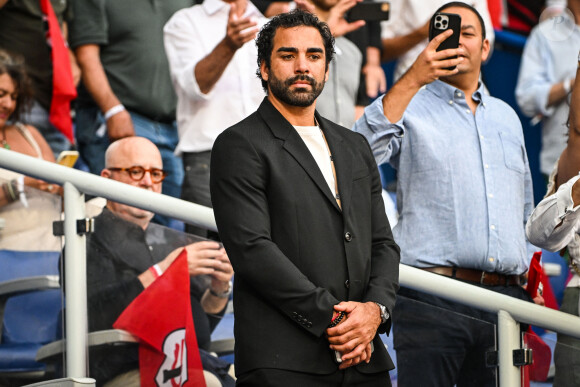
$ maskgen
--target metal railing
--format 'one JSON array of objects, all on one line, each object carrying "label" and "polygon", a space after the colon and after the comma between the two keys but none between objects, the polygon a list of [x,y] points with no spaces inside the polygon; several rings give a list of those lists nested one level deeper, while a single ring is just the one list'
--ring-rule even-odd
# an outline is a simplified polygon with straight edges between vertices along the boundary
[{"label": "metal railing", "polygon": [[[125,184],[0,148],[0,167],[15,171],[64,186],[65,216],[65,256],[67,293],[65,309],[76,312],[66,314],[66,325],[67,349],[66,364],[67,376],[81,378],[86,376],[87,362],[86,346],[87,328],[86,279],[86,259],[78,259],[85,256],[85,236],[77,233],[76,221],[84,218],[84,193],[142,208],[211,230],[217,231],[212,209]],[[490,312],[498,314],[498,342],[500,386],[521,386],[520,369],[513,365],[513,351],[521,346],[519,321],[575,337],[580,339],[580,318],[547,308],[411,267],[400,264],[400,285]]]}]

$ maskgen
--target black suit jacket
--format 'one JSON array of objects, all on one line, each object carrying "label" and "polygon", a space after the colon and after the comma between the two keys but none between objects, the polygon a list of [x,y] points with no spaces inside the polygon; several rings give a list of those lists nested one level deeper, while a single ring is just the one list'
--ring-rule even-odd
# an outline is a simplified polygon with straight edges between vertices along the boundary
[{"label": "black suit jacket", "polygon": [[[295,129],[266,98],[256,112],[222,133],[214,143],[211,162],[211,195],[218,229],[235,271],[234,298],[236,347],[235,352],[236,372],[240,374],[256,368],[275,368],[322,374],[334,373],[337,368],[324,333],[332,317],[333,306],[341,301],[380,302],[392,312],[398,287],[399,248],[394,241],[385,213],[379,173],[370,148],[364,137],[316,115],[334,158],[342,211],[338,206],[315,160]],[[377,334],[374,341],[375,350],[370,363],[357,366],[361,372],[374,372],[394,368],[393,364]],[[383,332],[390,328],[389,322],[378,329]]]}]

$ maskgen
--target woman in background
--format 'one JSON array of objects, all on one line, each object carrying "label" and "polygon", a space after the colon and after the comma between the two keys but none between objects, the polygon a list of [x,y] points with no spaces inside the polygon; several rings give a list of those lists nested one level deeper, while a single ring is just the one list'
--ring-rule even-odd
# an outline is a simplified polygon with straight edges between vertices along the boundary
[{"label": "woman in background", "polygon": [[[0,231],[0,249],[23,250],[61,250],[59,240],[52,235],[52,222],[60,219],[61,207],[61,198],[57,195],[60,191],[60,187],[10,170],[0,169],[0,218],[4,223]],[[30,81],[25,71],[24,63],[3,50],[0,50],[0,147],[49,161],[54,162],[54,156],[49,146],[38,130],[19,121],[22,114],[32,100],[32,91]]]}]

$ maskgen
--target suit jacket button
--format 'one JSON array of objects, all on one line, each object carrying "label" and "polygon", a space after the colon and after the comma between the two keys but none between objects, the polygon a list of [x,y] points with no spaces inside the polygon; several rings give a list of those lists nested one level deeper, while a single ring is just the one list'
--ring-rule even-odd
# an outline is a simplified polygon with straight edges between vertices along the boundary
[{"label": "suit jacket button", "polygon": [[352,239],[352,234],[350,232],[346,232],[344,236],[345,240],[348,242],[350,242]]},{"label": "suit jacket button", "polygon": [[313,322],[307,322],[306,326],[307,328],[311,328],[313,324],[311,323]]},{"label": "suit jacket button", "polygon": [[348,280],[346,280],[344,284],[347,289],[350,287],[350,281]]}]

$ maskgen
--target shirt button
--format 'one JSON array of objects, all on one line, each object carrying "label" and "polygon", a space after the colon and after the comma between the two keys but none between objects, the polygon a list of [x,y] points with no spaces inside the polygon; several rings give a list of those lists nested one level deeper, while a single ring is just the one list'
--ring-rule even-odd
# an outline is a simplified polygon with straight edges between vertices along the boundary
[{"label": "shirt button", "polygon": [[495,258],[491,257],[488,258],[489,262],[494,262]]},{"label": "shirt button", "polygon": [[495,230],[495,225],[491,225],[490,228],[491,230]]},{"label": "shirt button", "polygon": [[348,242],[350,242],[352,240],[352,236],[350,232],[346,232],[344,236],[345,240]]},{"label": "shirt button", "polygon": [[344,284],[347,289],[351,288],[350,287],[350,281],[348,280],[346,280]]},{"label": "shirt button", "polygon": [[454,101],[450,100],[448,101],[449,105],[452,105],[454,103],[452,102]]},{"label": "shirt button", "polygon": [[486,164],[483,166],[487,169],[490,167],[488,166],[490,165]]},{"label": "shirt button", "polygon": [[151,252],[153,250],[153,246],[149,245],[148,248]]},{"label": "shirt button", "polygon": [[480,139],[483,140],[484,138],[484,136],[482,135],[480,135]]},{"label": "shirt button", "polygon": [[489,198],[493,198],[494,196],[494,195],[490,193],[489,195],[488,193],[488,196]]},{"label": "shirt button", "polygon": [[460,92],[456,92],[456,96],[459,97],[463,96],[462,95],[462,93]]},{"label": "shirt button", "polygon": [[466,113],[470,114],[471,113],[470,109],[466,109],[466,111],[465,109]]}]

